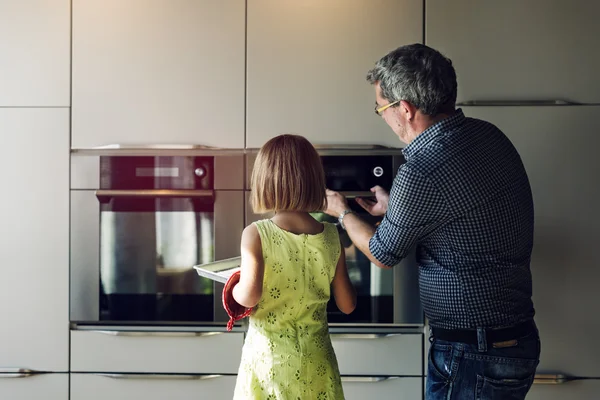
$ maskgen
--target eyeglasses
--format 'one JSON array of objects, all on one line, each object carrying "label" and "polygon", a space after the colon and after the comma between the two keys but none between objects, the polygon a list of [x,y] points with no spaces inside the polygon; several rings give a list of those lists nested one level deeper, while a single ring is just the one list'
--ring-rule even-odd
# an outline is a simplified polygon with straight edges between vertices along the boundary
[{"label": "eyeglasses", "polygon": [[393,106],[400,102],[402,100],[398,100],[380,107],[376,104],[374,111],[378,116],[382,116],[383,112],[388,108]]}]

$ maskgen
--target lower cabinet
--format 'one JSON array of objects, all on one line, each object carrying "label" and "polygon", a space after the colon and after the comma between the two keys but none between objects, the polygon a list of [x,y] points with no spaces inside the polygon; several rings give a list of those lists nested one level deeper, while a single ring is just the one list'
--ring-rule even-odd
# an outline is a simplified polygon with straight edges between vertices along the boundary
[{"label": "lower cabinet", "polygon": [[571,400],[590,400],[600,398],[600,379],[592,379],[588,380],[578,380],[561,384],[534,384],[527,396],[527,400],[562,400],[566,399]]},{"label": "lower cabinet", "polygon": [[184,375],[150,374],[110,373],[73,373],[71,377],[70,400],[136,400],[185,400],[191,399],[202,400],[232,400],[236,379],[235,375]]},{"label": "lower cabinet", "polygon": [[62,374],[54,373],[34,375],[29,376],[26,374],[10,374],[0,374],[0,399],[21,400],[69,400],[69,375],[65,373]]},{"label": "lower cabinet", "polygon": [[423,399],[423,379],[420,377],[342,377],[345,399],[350,400],[380,399],[415,400]]}]

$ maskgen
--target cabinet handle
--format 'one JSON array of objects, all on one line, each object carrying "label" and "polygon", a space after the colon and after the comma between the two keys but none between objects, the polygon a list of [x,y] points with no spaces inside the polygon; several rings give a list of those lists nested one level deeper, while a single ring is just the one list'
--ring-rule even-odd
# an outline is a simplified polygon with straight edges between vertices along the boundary
[{"label": "cabinet handle", "polygon": [[380,333],[363,334],[357,333],[353,334],[351,333],[346,334],[330,334],[331,338],[340,339],[379,339],[389,337],[398,336],[401,334],[393,333],[389,334],[385,333],[378,334]]},{"label": "cabinet handle", "polygon": [[563,374],[536,374],[534,378],[534,384],[548,384],[555,385],[567,383],[567,382],[579,379],[586,379],[584,378],[576,378],[567,376]]},{"label": "cabinet handle", "polygon": [[225,376],[218,374],[203,375],[185,374],[140,374],[118,373],[95,373],[92,375],[99,376],[113,379],[148,380],[206,380],[218,378]]},{"label": "cabinet handle", "polygon": [[553,100],[473,100],[460,102],[455,105],[460,106],[555,106],[578,105],[582,105],[582,103],[573,102],[559,99]]},{"label": "cabinet handle", "polygon": [[341,378],[342,382],[346,382],[369,383],[373,382],[372,383],[385,381],[394,379],[398,379],[398,377],[393,377],[375,376],[371,377],[355,376],[342,376]]},{"label": "cabinet handle", "polygon": [[25,368],[0,368],[0,378],[23,378],[30,377],[41,374],[44,372],[29,369]]},{"label": "cabinet handle", "polygon": [[163,190],[155,189],[157,190],[97,190],[95,193],[98,198],[128,197],[131,198],[153,198],[176,197],[186,198],[209,197],[213,197],[215,193],[211,190],[177,190],[173,189]]},{"label": "cabinet handle", "polygon": [[135,331],[102,330],[92,330],[91,332],[107,335],[115,336],[138,337],[203,337],[214,336],[224,334],[224,332],[157,332]]}]

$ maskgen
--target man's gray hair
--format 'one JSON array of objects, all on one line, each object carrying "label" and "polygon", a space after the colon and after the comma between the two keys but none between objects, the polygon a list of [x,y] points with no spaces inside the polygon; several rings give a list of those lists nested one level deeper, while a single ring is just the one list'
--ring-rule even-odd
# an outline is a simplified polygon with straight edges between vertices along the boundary
[{"label": "man's gray hair", "polygon": [[454,111],[457,94],[457,87],[456,74],[451,61],[439,52],[427,46],[420,44],[413,44],[400,47],[392,51],[379,60],[373,69],[369,71],[366,78],[369,83],[374,84],[379,82],[382,97],[391,102],[402,100],[409,102],[426,115],[434,116],[440,113],[445,113]]}]

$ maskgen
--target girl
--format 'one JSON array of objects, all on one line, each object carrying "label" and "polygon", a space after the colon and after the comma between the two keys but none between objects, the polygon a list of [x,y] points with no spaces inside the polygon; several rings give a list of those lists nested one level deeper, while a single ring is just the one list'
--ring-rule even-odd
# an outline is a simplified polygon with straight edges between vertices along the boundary
[{"label": "girl", "polygon": [[273,218],[259,221],[244,228],[241,241],[241,273],[239,282],[232,290],[234,300],[242,306],[252,308],[234,395],[235,400],[258,399],[278,400],[297,399],[334,400],[344,399],[336,357],[329,337],[326,307],[332,289],[336,304],[341,311],[347,314],[354,310],[356,303],[356,293],[349,278],[341,245],[335,225],[316,221],[309,213],[322,210],[325,204],[325,179],[320,157],[308,140],[298,135],[281,135],[270,140],[261,148],[253,168],[251,180],[251,205],[256,213],[275,212]]}]

